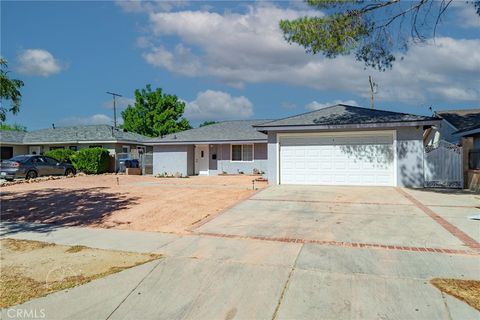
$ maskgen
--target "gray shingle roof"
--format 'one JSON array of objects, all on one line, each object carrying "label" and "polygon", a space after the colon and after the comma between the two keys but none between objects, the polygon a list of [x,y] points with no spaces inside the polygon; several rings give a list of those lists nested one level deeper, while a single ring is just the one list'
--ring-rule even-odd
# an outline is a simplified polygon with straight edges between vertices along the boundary
[{"label": "gray shingle roof", "polygon": [[22,143],[23,140],[26,133],[27,132],[16,131],[4,130],[6,131],[1,130],[3,131],[0,131],[0,142],[3,143],[11,143],[15,144]]},{"label": "gray shingle roof", "polygon": [[[114,129],[113,126],[107,125],[82,125],[80,126],[61,127],[36,130],[25,133],[24,134],[21,140],[15,142],[20,143],[31,144],[35,143],[58,142],[96,141],[100,142],[105,141],[120,141],[143,142],[149,138],[132,132],[125,132],[121,129]],[[6,131],[2,131],[0,141],[6,143],[9,136]]]},{"label": "gray shingle roof", "polygon": [[339,104],[333,106],[317,110],[286,118],[264,123],[256,126],[259,128],[263,127],[282,126],[310,126],[333,125],[366,124],[399,122],[426,121],[438,120],[439,118],[387,111],[359,107]]},{"label": "gray shingle roof", "polygon": [[263,123],[270,120],[239,120],[235,121],[225,121],[176,133],[167,135],[162,138],[153,138],[148,141],[150,142],[177,143],[191,142],[226,141],[241,141],[266,140],[267,136],[253,128],[253,125]]},{"label": "gray shingle roof", "polygon": [[439,111],[435,113],[444,119],[457,128],[458,131],[465,131],[473,129],[480,125],[480,108],[475,109],[449,110]]}]

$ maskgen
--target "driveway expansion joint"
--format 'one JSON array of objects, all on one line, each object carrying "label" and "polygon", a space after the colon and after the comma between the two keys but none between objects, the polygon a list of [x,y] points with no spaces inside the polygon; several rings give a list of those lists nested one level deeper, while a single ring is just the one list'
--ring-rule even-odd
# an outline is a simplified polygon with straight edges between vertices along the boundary
[{"label": "driveway expansion joint", "polygon": [[294,272],[295,271],[298,259],[303,249],[304,245],[303,243],[299,250],[293,264],[289,273],[286,281],[284,285],[277,304],[275,308],[274,312],[272,316],[272,320],[274,320],[277,318],[279,309],[283,301],[288,288],[290,282]]},{"label": "driveway expansion joint", "polygon": [[111,318],[112,316],[120,307],[133,293],[144,281],[147,277],[149,277],[158,266],[163,262],[163,258],[159,258],[157,262],[148,273],[144,276],[120,302],[114,309],[106,318],[105,320],[107,320]]},{"label": "driveway expansion joint", "polygon": [[384,205],[399,206],[414,206],[414,204],[402,203],[388,203],[370,202],[366,202],[344,201],[340,201],[318,200],[311,200],[289,199],[280,199],[260,198],[253,198],[248,200],[259,201],[284,202],[290,202],[313,203],[317,203],[340,204],[347,204],[370,205],[375,205],[380,206]]}]

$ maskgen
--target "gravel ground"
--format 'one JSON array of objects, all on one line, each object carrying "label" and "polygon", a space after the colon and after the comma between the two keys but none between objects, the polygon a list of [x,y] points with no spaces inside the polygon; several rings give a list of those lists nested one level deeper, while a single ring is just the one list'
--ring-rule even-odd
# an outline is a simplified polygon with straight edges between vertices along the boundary
[{"label": "gravel ground", "polygon": [[[157,178],[149,176],[131,176],[99,175],[97,176],[82,176],[69,179],[54,180],[28,184],[22,184],[3,187],[0,191],[2,199],[2,220],[57,224],[71,226],[82,226],[112,228],[145,231],[156,231],[180,233],[187,231],[193,224],[219,212],[237,202],[253,194],[252,184],[253,176],[229,176],[174,178]],[[266,182],[256,182],[255,186],[260,189],[266,186]]]}]

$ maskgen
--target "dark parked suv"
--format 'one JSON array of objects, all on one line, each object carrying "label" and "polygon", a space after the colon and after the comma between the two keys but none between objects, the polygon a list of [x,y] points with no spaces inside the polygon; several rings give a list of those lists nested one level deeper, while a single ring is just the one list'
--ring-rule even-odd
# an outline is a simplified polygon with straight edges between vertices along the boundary
[{"label": "dark parked suv", "polygon": [[66,175],[75,174],[75,170],[72,164],[58,161],[58,160],[48,157],[39,155],[19,155],[8,160],[4,160],[1,164],[0,169],[0,178],[11,181],[16,178],[32,179],[41,176]]}]

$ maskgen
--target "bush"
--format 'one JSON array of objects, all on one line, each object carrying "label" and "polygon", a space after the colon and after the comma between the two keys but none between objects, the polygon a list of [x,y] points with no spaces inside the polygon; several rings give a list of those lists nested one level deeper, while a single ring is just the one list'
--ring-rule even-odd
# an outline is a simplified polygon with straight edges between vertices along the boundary
[{"label": "bush", "polygon": [[61,162],[66,162],[71,163],[73,162],[73,158],[77,152],[69,149],[54,149],[56,150],[51,150],[45,153],[46,156],[51,157]]},{"label": "bush", "polygon": [[108,171],[109,167],[109,150],[102,148],[87,148],[79,150],[73,158],[73,163],[77,171],[81,171],[88,174],[95,174],[104,173]]}]

